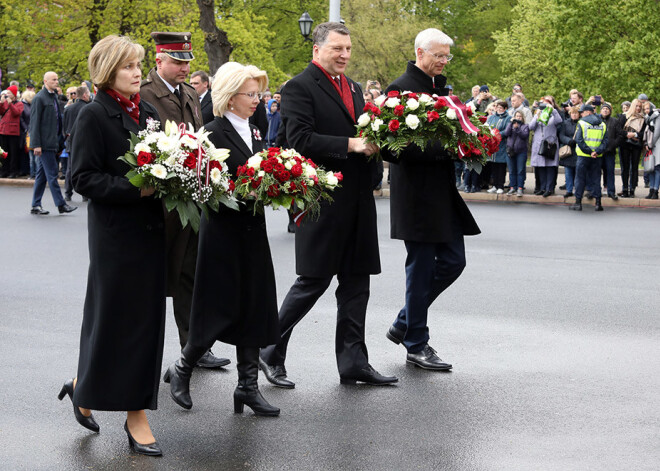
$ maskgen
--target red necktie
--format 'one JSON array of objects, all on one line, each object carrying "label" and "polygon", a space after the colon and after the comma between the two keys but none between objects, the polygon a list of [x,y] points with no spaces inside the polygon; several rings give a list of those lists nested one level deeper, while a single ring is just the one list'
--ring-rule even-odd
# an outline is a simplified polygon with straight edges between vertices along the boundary
[{"label": "red necktie", "polygon": [[333,79],[338,86],[341,91],[341,81],[339,77],[334,77]]}]

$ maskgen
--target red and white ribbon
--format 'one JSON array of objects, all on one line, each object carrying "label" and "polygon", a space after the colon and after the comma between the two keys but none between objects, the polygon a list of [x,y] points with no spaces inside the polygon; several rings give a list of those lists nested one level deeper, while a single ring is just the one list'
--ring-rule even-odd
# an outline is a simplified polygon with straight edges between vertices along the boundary
[{"label": "red and white ribbon", "polygon": [[458,100],[457,96],[448,96],[444,97],[447,101],[449,107],[455,110],[458,119],[464,132],[471,134],[478,134],[478,129],[474,125],[469,119],[467,115],[467,109],[465,105]]}]

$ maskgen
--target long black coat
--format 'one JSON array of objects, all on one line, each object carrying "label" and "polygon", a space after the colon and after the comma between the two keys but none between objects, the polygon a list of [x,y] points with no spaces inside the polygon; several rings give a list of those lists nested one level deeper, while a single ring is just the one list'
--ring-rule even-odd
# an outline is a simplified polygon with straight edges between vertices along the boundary
[{"label": "long black coat", "polygon": [[[390,165],[390,182],[391,238],[396,239],[432,243],[445,243],[454,240],[457,235],[472,235],[479,234],[480,230],[463,200],[456,189],[454,164],[440,144],[432,143],[423,150],[417,146],[408,146],[398,158],[383,151],[384,158],[395,165]],[[388,87],[387,92],[393,90],[442,95],[446,95],[445,87],[446,78],[440,75],[433,79],[427,75],[412,62],[409,62],[405,73],[398,78]]]},{"label": "long black coat", "polygon": [[[320,217],[315,221],[306,217],[295,233],[296,272],[300,275],[315,277],[328,277],[338,273],[369,274],[381,273],[377,234],[377,220],[372,188],[376,165],[375,160],[369,161],[364,154],[347,153],[348,138],[356,135],[355,117],[351,116],[333,85],[317,66],[310,64],[303,72],[287,82],[282,91],[281,114],[288,144],[303,155],[329,170],[341,171],[344,176],[342,187],[332,192],[333,203],[322,202]],[[358,84],[349,79],[355,111],[358,115],[363,111],[364,103],[362,92]]]},{"label": "long black coat", "polygon": [[[200,347],[209,347],[217,340],[234,345],[254,347],[264,347],[279,341],[280,335],[277,306],[275,278],[267,235],[265,218],[263,214],[253,215],[252,206],[241,205],[241,210],[237,211],[221,206],[218,213],[210,212],[208,219],[203,218],[200,226],[198,254],[188,343]],[[244,164],[249,157],[263,149],[263,142],[253,139],[251,152],[227,119],[217,117],[205,127],[211,132],[209,138],[216,147],[230,149],[230,157],[226,162],[232,175],[236,175],[237,167]]]},{"label": "long black coat", "polygon": [[211,97],[211,92],[209,89],[200,103],[201,105],[201,109],[203,124],[205,125],[209,123],[214,119],[212,98]]},{"label": "long black coat", "polygon": [[136,124],[109,95],[100,90],[94,101],[81,109],[72,137],[73,160],[72,181],[76,191],[90,200],[88,206],[88,237],[90,262],[81,336],[77,383],[73,402],[78,406],[98,410],[136,410],[156,408],[164,339],[166,270],[162,202],[151,197],[140,198],[140,189],[133,186],[124,176],[130,167],[117,159],[129,149],[129,130],[134,133],[146,128],[146,117],[159,118],[155,108],[145,102],[140,102],[140,125]]}]

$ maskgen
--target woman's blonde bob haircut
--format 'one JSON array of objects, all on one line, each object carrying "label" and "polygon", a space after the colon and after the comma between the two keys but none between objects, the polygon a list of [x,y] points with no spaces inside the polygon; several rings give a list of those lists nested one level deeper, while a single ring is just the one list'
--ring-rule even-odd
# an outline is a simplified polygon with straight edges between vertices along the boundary
[{"label": "woman's blonde bob haircut", "polygon": [[88,67],[92,82],[98,89],[103,90],[110,89],[116,78],[117,71],[121,65],[130,60],[135,60],[142,61],[145,54],[144,47],[125,36],[111,35],[100,40],[91,50],[88,60]]},{"label": "woman's blonde bob haircut", "polygon": [[239,91],[246,81],[253,79],[257,80],[259,87],[259,92],[263,92],[268,87],[268,78],[266,72],[252,65],[246,66],[236,62],[227,62],[218,69],[212,81],[211,95],[213,106],[213,112],[215,116],[223,117],[229,106],[229,100]]}]

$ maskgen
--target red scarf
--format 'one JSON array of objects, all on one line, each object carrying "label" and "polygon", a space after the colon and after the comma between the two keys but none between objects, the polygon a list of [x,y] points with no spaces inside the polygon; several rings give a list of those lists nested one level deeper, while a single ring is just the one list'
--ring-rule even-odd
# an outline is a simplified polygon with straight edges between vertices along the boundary
[{"label": "red scarf", "polygon": [[139,112],[140,94],[138,93],[132,96],[130,100],[126,98],[122,95],[112,89],[106,89],[106,93],[119,103],[123,110],[139,125]]},{"label": "red scarf", "polygon": [[339,86],[329,73],[316,61],[312,61],[312,65],[313,64],[319,68],[328,79],[339,94],[350,115],[355,122],[356,118],[354,106],[353,98],[349,84],[344,74],[340,74],[341,85],[341,89]]}]

